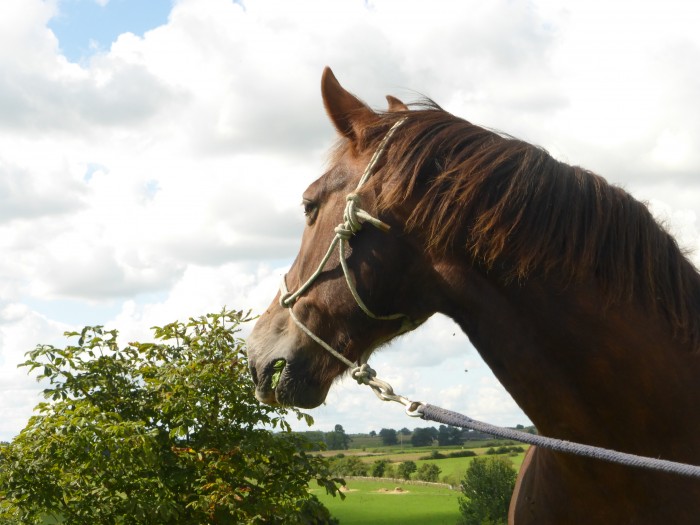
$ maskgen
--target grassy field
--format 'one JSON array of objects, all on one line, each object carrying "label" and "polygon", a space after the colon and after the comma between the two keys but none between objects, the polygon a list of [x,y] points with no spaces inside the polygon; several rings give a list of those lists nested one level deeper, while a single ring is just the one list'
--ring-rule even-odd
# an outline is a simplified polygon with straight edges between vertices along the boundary
[{"label": "grassy field", "polygon": [[[422,463],[434,463],[441,469],[440,481],[452,484],[456,490],[452,490],[448,488],[416,485],[394,481],[347,480],[347,491],[345,500],[326,495],[323,489],[312,490],[329,509],[334,517],[338,518],[341,525],[364,524],[415,524],[436,525],[456,523],[459,517],[458,497],[460,497],[459,484],[474,457],[419,460],[419,457],[430,455],[432,448],[399,451],[387,451],[382,454],[355,454],[358,458],[370,464],[378,459],[387,459],[397,466],[401,461],[414,460],[419,468]],[[524,453],[507,456],[517,471],[520,467],[524,457]],[[474,449],[480,458],[485,456],[486,448]],[[400,487],[403,492],[393,493],[395,487]],[[440,448],[440,452],[449,453],[450,449]]]},{"label": "grassy field", "polygon": [[[447,489],[404,484],[393,482],[379,482],[359,480],[348,481],[348,491],[344,500],[326,495],[323,489],[311,490],[339,521],[341,525],[365,524],[382,525],[454,525],[459,517],[458,497],[461,493]],[[394,492],[395,487],[400,487],[403,492]]]},{"label": "grassy field", "polygon": [[[455,485],[459,484],[473,458],[468,457],[437,459],[419,459],[430,455],[435,449],[446,456],[451,452],[462,450],[462,447],[426,447],[416,448],[410,447],[401,449],[394,446],[364,451],[353,449],[342,451],[343,455],[356,457],[368,464],[378,460],[388,460],[395,466],[406,461],[414,461],[419,469],[423,463],[435,463],[441,470],[439,481]],[[507,456],[512,462],[515,469],[519,470],[524,457],[524,452],[519,454]],[[482,443],[489,446],[477,448],[469,448],[479,456],[483,456],[494,442]],[[341,451],[326,451],[321,454],[329,457],[336,455]]]},{"label": "grassy field", "polygon": [[[469,457],[467,458],[449,458],[437,460],[417,460],[416,464],[418,468],[425,463],[434,463],[441,469],[440,478],[441,481],[455,485],[459,484],[465,473],[473,458]],[[518,471],[524,458],[524,452],[513,456],[507,456],[509,460],[513,463],[513,467]]]}]

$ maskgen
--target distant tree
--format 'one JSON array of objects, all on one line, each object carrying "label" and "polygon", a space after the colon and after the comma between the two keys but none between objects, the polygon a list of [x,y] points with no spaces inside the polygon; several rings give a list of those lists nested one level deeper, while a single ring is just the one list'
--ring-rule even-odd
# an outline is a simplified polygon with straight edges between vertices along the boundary
[{"label": "distant tree", "polygon": [[294,435],[297,435],[303,438],[307,441],[309,449],[313,451],[326,450],[327,448],[325,440],[325,433],[320,431],[305,431],[303,432],[293,432]]},{"label": "distant tree", "polygon": [[508,458],[499,457],[481,458],[477,457],[473,459],[461,483],[461,491],[464,496],[459,498],[459,502],[461,517],[460,525],[480,525],[484,524],[503,525],[507,524],[508,511],[515,484],[517,474]]},{"label": "distant tree", "polygon": [[445,446],[450,444],[449,441],[448,427],[444,425],[440,425],[438,430],[438,445],[441,446]]},{"label": "distant tree", "polygon": [[384,477],[387,472],[387,468],[391,463],[387,460],[381,459],[383,460],[375,460],[370,469],[370,475],[374,477]]},{"label": "distant tree", "polygon": [[394,445],[398,443],[397,432],[393,429],[382,428],[379,433],[380,438],[381,438],[383,445]]},{"label": "distant tree", "polygon": [[398,432],[401,434],[407,436],[411,434],[411,432],[408,428],[404,427]]},{"label": "distant tree", "polygon": [[437,482],[439,479],[439,475],[441,470],[436,464],[432,463],[424,463],[417,469],[416,477],[420,480],[431,482]]},{"label": "distant tree", "polygon": [[[235,335],[248,317],[240,312],[227,311],[154,328],[155,342],[118,345],[117,331],[92,326],[66,335],[75,343],[63,348],[40,344],[23,364],[45,381],[45,402],[39,404],[24,430],[8,445],[0,446],[0,523],[38,524],[55,515],[63,522],[78,525],[127,523],[135,525],[176,525],[254,523],[326,523],[330,518],[328,511],[308,491],[308,482],[313,479],[334,494],[339,480],[331,479],[326,460],[308,453],[307,439],[291,433],[285,416],[309,417],[294,409],[261,405],[255,398],[243,341]],[[284,431],[275,434],[263,429],[262,425]]]},{"label": "distant tree", "polygon": [[411,442],[414,447],[418,447],[427,446],[431,445],[433,441],[434,429],[428,428],[415,428],[412,434],[411,438]]},{"label": "distant tree", "polygon": [[463,444],[464,440],[462,436],[462,430],[456,427],[441,425],[439,426],[437,438],[439,446],[459,445]]},{"label": "distant tree", "polygon": [[353,456],[349,456],[347,457],[339,453],[335,458],[331,458],[329,464],[329,468],[332,474],[336,476],[368,476],[369,465],[358,458]]},{"label": "distant tree", "polygon": [[410,479],[410,475],[418,469],[415,462],[411,460],[400,463],[397,469],[397,475],[402,478],[407,480]]},{"label": "distant tree", "polygon": [[376,437],[377,435],[376,431],[372,430],[371,432],[370,430],[369,436],[372,437]]},{"label": "distant tree", "polygon": [[334,430],[341,438],[345,443],[345,448],[348,449],[347,445],[352,441],[351,437],[345,433],[344,429],[341,424],[336,424],[334,428]]},{"label": "distant tree", "polygon": [[341,424],[336,424],[333,431],[325,434],[325,439],[327,446],[329,450],[344,450],[348,449],[349,443],[352,439],[345,432]]}]

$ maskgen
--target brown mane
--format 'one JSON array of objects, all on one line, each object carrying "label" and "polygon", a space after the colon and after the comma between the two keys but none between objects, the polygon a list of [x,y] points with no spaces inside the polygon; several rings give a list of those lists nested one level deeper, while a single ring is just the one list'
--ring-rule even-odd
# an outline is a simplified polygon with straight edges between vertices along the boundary
[{"label": "brown mane", "polygon": [[663,313],[680,339],[697,348],[700,339],[700,277],[672,237],[654,219],[646,207],[626,192],[587,170],[557,161],[541,148],[479,127],[446,112],[433,103],[426,103],[417,111],[385,113],[374,126],[365,129],[362,139],[365,146],[373,147],[397,119],[408,117],[392,140],[383,169],[376,179],[383,181],[378,210],[387,210],[409,202],[413,207],[405,226],[406,232],[421,232],[429,250],[438,253],[465,252],[486,269],[498,268],[505,271],[508,280],[520,280],[536,275],[557,279],[563,284],[585,282],[592,277],[596,279],[608,303],[636,300]]}]

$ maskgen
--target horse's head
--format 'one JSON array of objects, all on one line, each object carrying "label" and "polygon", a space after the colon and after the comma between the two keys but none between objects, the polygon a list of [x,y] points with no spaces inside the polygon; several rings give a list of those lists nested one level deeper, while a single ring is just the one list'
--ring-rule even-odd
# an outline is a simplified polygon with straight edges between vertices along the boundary
[{"label": "horse's head", "polygon": [[[386,162],[392,145],[392,135],[401,133],[401,117],[408,109],[397,99],[388,96],[389,113],[379,115],[340,86],[330,70],[325,69],[322,80],[322,94],[326,111],[341,137],[326,173],[310,185],[302,196],[306,223],[299,253],[284,280],[281,291],[257,323],[248,341],[250,366],[257,388],[256,395],[260,401],[311,408],[323,402],[334,379],[347,370],[350,364],[366,359],[374,349],[398,335],[416,327],[436,310],[428,304],[425,288],[431,286],[425,276],[431,271],[423,249],[402,233],[402,209],[383,212],[378,216],[376,205],[382,190],[382,171],[390,168]],[[338,352],[340,357],[325,349],[326,345]]]}]

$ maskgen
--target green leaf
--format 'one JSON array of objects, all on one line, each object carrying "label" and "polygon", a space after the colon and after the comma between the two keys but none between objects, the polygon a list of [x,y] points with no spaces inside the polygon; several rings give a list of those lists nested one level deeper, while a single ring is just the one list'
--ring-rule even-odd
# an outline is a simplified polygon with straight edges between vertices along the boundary
[{"label": "green leaf", "polygon": [[273,372],[271,380],[271,385],[272,391],[276,389],[280,379],[282,373],[286,365],[286,361],[283,359],[279,359],[274,362],[273,367],[274,372]]}]

